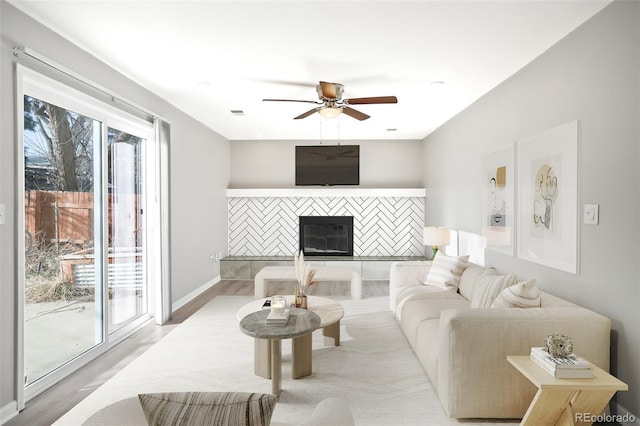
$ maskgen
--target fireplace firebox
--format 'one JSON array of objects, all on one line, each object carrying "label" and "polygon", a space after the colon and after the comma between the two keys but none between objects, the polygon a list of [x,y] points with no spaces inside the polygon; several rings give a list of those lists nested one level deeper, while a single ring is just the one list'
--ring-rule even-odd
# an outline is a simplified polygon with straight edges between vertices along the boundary
[{"label": "fireplace firebox", "polygon": [[299,230],[299,234],[300,250],[302,250],[305,256],[353,256],[353,216],[300,216],[299,221],[300,225]]}]

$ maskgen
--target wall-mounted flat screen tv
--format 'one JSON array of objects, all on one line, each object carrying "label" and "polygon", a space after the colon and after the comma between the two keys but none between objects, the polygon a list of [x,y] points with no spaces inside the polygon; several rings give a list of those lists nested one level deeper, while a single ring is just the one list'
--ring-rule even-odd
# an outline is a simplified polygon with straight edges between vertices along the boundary
[{"label": "wall-mounted flat screen tv", "polygon": [[319,145],[315,146],[296,146],[295,175],[295,183],[300,186],[307,185],[359,185],[359,145]]}]

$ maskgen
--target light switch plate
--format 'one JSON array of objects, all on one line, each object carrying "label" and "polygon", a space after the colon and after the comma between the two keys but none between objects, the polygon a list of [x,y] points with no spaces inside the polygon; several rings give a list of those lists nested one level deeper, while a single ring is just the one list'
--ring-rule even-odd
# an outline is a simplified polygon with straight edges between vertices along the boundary
[{"label": "light switch plate", "polygon": [[584,224],[598,225],[599,221],[599,204],[584,204]]},{"label": "light switch plate", "polygon": [[0,225],[1,225],[5,224],[6,220],[5,216],[6,212],[5,208],[5,204],[0,204]]}]

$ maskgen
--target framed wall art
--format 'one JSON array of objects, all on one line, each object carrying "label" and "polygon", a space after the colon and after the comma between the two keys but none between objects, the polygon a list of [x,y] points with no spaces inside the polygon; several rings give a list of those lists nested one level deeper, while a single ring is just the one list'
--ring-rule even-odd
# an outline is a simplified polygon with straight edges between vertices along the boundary
[{"label": "framed wall art", "polygon": [[518,211],[517,256],[526,260],[571,273],[577,274],[578,256],[578,121],[573,121],[517,143],[518,175]]},{"label": "framed wall art", "polygon": [[514,199],[515,182],[514,165],[514,147],[509,147],[482,157],[482,174],[481,178],[482,192],[482,234],[486,239],[486,249],[513,256],[515,228]]}]

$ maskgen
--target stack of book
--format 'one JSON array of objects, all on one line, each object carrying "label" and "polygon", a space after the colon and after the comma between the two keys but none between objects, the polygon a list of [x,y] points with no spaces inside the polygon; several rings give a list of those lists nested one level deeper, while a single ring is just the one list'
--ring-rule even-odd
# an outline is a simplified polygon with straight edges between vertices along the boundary
[{"label": "stack of book", "polygon": [[567,357],[560,357],[549,354],[545,348],[539,347],[531,347],[530,358],[545,371],[558,379],[567,378],[593,378],[593,373],[588,361],[573,354]]},{"label": "stack of book", "polygon": [[290,309],[283,309],[285,310],[281,313],[275,313],[272,311],[269,313],[266,319],[267,324],[282,325],[286,325],[289,319],[290,313]]}]

